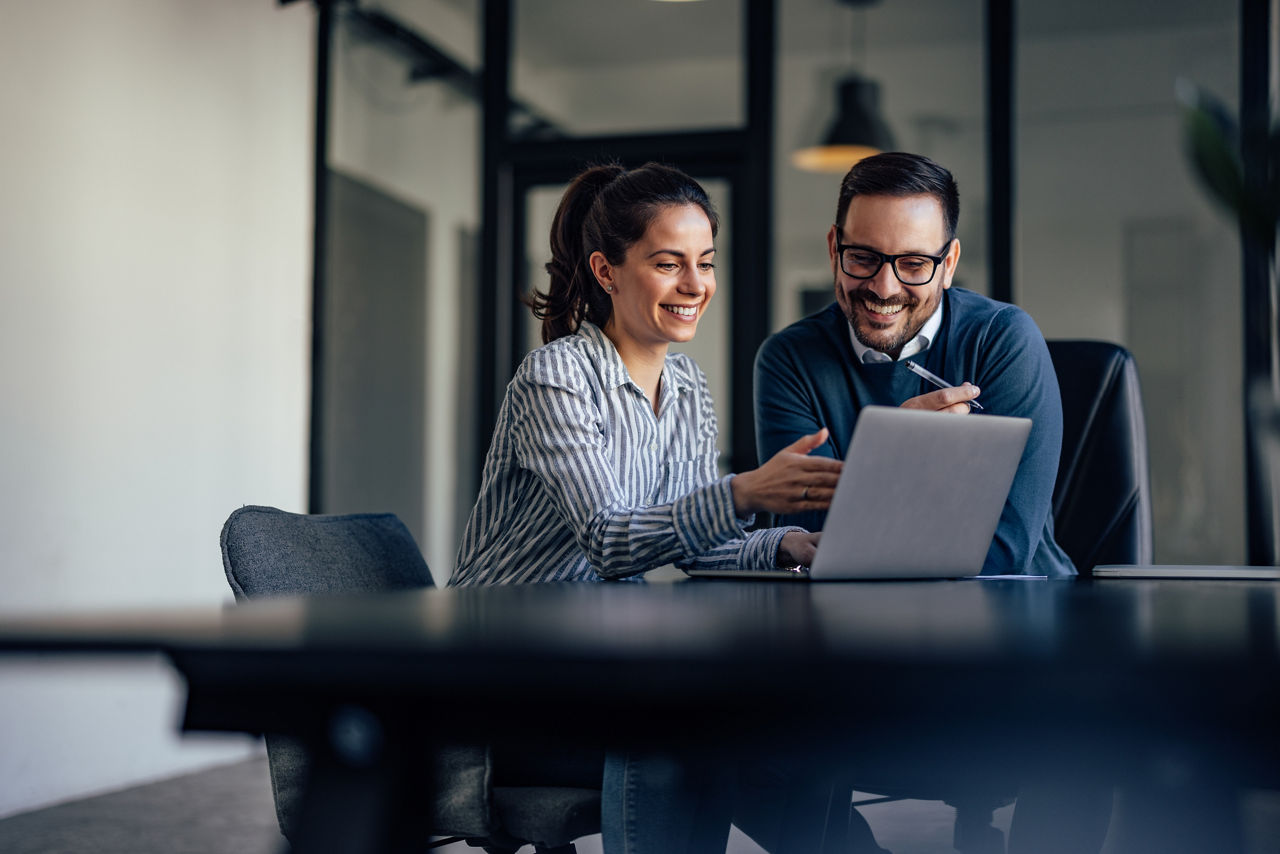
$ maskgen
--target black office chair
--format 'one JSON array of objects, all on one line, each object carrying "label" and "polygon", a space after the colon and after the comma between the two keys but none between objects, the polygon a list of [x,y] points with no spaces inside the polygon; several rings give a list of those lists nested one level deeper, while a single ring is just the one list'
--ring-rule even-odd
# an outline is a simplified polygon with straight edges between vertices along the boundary
[{"label": "black office chair", "polygon": [[[1060,388],[1063,412],[1063,443],[1052,505],[1056,539],[1084,577],[1090,576],[1094,567],[1103,564],[1150,564],[1153,550],[1152,519],[1146,429],[1136,364],[1130,351],[1110,342],[1082,340],[1053,340],[1047,342]],[[902,798],[946,801],[957,809],[953,844],[961,852],[1003,851],[1003,834],[991,825],[994,810],[1013,801],[1012,791],[1005,797],[943,784],[897,791],[886,797],[853,803],[853,807]],[[860,817],[851,817],[851,850],[871,854],[879,851]]]},{"label": "black office chair", "polygon": [[1064,430],[1058,477],[1052,502],[1056,540],[1068,554],[1083,577],[1099,564],[1151,564],[1153,550],[1152,517],[1146,429],[1137,370],[1132,353],[1118,345],[1103,341],[1054,340],[1047,343],[1061,390]]},{"label": "black office chair", "polygon": [[[269,507],[246,506],[231,513],[220,533],[225,574],[237,600],[265,596],[401,590],[433,586],[430,572],[412,535],[394,514],[300,515]],[[442,752],[431,772],[434,797],[425,817],[430,832],[444,839],[423,839],[424,850],[463,840],[492,854],[510,854],[531,843],[539,854],[575,854],[574,839],[600,832],[600,790],[565,786],[492,786],[490,754],[484,747],[453,747]],[[278,821],[285,838],[294,838],[304,784],[308,773],[308,756],[295,739],[267,733],[266,744]]]}]

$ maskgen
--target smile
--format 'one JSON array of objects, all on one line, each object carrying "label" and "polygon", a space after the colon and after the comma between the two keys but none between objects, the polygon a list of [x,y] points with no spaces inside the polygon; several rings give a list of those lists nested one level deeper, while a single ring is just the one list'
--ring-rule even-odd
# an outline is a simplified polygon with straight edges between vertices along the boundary
[{"label": "smile", "polygon": [[698,312],[698,306],[668,305],[660,305],[664,310],[681,317],[690,318],[696,317]]},{"label": "smile", "polygon": [[901,304],[881,305],[874,305],[864,300],[863,305],[871,312],[878,315],[888,317],[893,316],[902,311],[906,306]]}]

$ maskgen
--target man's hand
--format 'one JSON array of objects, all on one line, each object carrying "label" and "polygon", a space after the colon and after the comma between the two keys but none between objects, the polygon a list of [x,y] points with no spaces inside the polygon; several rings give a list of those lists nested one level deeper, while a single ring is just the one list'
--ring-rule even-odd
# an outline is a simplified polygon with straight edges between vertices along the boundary
[{"label": "man's hand", "polygon": [[827,457],[808,455],[827,440],[828,430],[824,428],[815,433],[804,436],[780,451],[759,468],[738,475],[730,481],[736,514],[742,517],[761,511],[783,514],[828,509],[843,463]]},{"label": "man's hand", "polygon": [[959,386],[932,391],[909,399],[901,404],[901,408],[917,409],[944,412],[954,414],[969,414],[970,410],[969,401],[977,398],[980,393],[980,388],[967,382]]},{"label": "man's hand", "polygon": [[778,549],[776,560],[776,565],[780,567],[810,566],[816,552],[821,533],[803,533],[796,531],[790,531],[783,536]]}]

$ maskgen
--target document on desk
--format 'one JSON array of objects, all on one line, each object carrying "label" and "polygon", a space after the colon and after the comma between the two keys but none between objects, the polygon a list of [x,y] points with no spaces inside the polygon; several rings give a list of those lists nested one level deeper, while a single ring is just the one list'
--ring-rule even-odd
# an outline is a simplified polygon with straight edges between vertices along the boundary
[{"label": "document on desk", "polygon": [[981,575],[968,577],[974,580],[1046,580],[1048,576],[1044,575],[1003,574],[1005,575]]}]

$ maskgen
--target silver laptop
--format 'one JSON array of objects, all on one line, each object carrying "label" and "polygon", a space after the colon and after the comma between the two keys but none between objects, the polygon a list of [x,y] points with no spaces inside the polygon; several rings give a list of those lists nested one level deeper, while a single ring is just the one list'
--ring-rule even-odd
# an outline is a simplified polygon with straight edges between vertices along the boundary
[{"label": "silver laptop", "polygon": [[1093,568],[1092,575],[1096,578],[1146,578],[1169,579],[1226,579],[1257,580],[1280,580],[1280,567],[1234,566],[1190,565],[1100,565]]},{"label": "silver laptop", "polygon": [[[956,415],[871,405],[860,412],[815,559],[807,575],[812,580],[969,577],[980,574],[1031,428],[1031,419],[989,415]],[[723,571],[716,574],[726,577],[773,577],[776,573]],[[805,577],[782,570],[776,577]],[[690,575],[712,574],[691,570]]]}]

